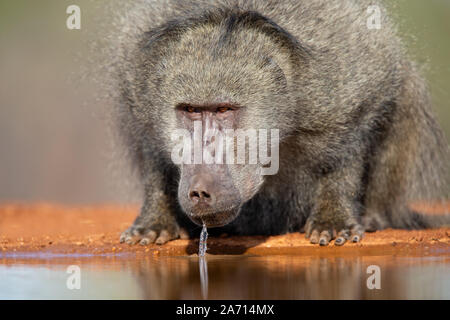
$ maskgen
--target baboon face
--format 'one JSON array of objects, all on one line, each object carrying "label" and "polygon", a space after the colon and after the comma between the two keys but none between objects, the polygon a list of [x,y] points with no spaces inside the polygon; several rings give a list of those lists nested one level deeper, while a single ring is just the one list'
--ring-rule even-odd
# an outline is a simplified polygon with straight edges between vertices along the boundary
[{"label": "baboon face", "polygon": [[[269,36],[255,32],[236,31],[224,38],[223,30],[218,27],[188,28],[177,41],[171,42],[169,50],[167,43],[161,44],[162,52],[158,52],[159,62],[155,65],[150,57],[143,65],[144,70],[150,66],[152,70],[142,74],[139,90],[152,89],[148,95],[135,94],[143,99],[140,104],[153,106],[136,110],[144,120],[151,114],[152,127],[159,131],[153,137],[162,137],[164,148],[173,154],[174,141],[170,134],[181,129],[194,137],[192,145],[192,161],[173,162],[180,168],[180,180],[178,190],[178,200],[183,210],[194,222],[212,227],[224,225],[230,222],[237,216],[242,205],[256,194],[263,184],[265,175],[277,173],[278,166],[272,162],[278,157],[278,143],[273,143],[272,130],[278,130],[281,138],[287,135],[295,120],[291,110],[295,102],[288,92],[289,82],[283,70],[292,68],[289,54],[279,53],[278,45],[270,40]],[[223,162],[217,161],[209,162],[202,158],[196,160],[195,153],[200,146],[203,152],[213,146],[212,151],[206,152],[216,159],[222,157],[213,150],[217,143],[216,136],[229,137],[231,129],[235,142],[232,147],[234,161],[229,161],[229,146],[224,146]],[[245,159],[239,158],[239,139],[243,137]],[[263,152],[260,147],[261,135],[267,134],[262,139],[266,144]],[[256,148],[257,159],[251,157],[251,148]],[[275,172],[264,173],[268,168]],[[262,153],[267,156],[261,158]]]},{"label": "baboon face", "polygon": [[[238,106],[227,103],[201,105],[179,104],[176,111],[178,122],[192,135],[193,157],[192,164],[181,163],[180,167],[181,175],[178,192],[178,199],[185,213],[197,224],[204,224],[209,227],[222,226],[232,221],[238,215],[240,207],[256,193],[263,181],[258,164],[249,164],[244,161],[240,164],[230,164],[230,162],[237,163],[236,158],[238,154],[236,143],[241,137],[234,135],[242,112]],[[247,143],[243,150],[248,152],[251,147]],[[200,153],[203,159],[197,158]],[[228,140],[230,148],[226,146]],[[230,152],[234,153],[230,159]]]}]

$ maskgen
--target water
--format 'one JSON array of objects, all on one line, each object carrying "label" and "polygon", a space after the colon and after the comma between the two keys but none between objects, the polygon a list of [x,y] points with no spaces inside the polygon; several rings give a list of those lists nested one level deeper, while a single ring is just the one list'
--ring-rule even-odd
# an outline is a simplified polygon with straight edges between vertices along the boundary
[{"label": "water", "polygon": [[[450,256],[427,257],[363,256],[325,257],[313,256],[236,256],[212,255],[200,258],[196,255],[180,257],[153,257],[137,258],[132,255],[106,256],[62,256],[18,255],[6,258],[0,254],[0,299],[201,299],[205,298],[212,299],[450,299]],[[378,265],[381,271],[381,289],[370,290],[367,286],[367,268],[371,265]],[[80,289],[68,290],[66,283],[71,274],[66,272],[69,265],[76,265],[80,267]]]},{"label": "water", "polygon": [[199,257],[204,257],[207,250],[207,240],[208,236],[207,229],[205,224],[203,224],[202,230],[200,236],[199,247],[199,251],[198,253]]},{"label": "water", "polygon": [[207,260],[205,256],[207,249],[207,240],[208,236],[207,229],[205,224],[203,224],[202,230],[200,235],[199,246],[199,250],[198,254],[199,258],[199,268],[201,287],[202,297],[203,299],[207,299],[208,295],[208,273]]},{"label": "water", "polygon": [[201,290],[203,300],[208,298],[208,281],[209,283],[208,272],[207,259],[204,257],[200,257],[199,260],[199,268],[200,276]]}]

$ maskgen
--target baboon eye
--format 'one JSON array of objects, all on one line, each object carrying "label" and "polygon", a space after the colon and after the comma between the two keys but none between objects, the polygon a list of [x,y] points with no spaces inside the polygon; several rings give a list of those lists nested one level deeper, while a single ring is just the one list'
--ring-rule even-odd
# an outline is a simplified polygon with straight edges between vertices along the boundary
[{"label": "baboon eye", "polygon": [[188,105],[189,106],[185,106],[185,108],[184,108],[186,112],[191,113],[193,113],[198,112],[196,108],[192,106]]},{"label": "baboon eye", "polygon": [[228,111],[230,111],[233,109],[229,107],[219,107],[217,110],[218,113],[224,113]]}]

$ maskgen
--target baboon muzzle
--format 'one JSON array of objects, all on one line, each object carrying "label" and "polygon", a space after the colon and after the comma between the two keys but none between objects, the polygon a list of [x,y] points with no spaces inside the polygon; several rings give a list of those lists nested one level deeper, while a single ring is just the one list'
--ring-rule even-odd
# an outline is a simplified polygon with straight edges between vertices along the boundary
[{"label": "baboon muzzle", "polygon": [[179,188],[179,198],[181,206],[194,223],[201,225],[204,224],[209,227],[215,227],[222,226],[229,223],[237,216],[241,202],[239,193],[233,183],[233,181],[226,165],[201,165],[185,165],[182,171],[182,175]]}]

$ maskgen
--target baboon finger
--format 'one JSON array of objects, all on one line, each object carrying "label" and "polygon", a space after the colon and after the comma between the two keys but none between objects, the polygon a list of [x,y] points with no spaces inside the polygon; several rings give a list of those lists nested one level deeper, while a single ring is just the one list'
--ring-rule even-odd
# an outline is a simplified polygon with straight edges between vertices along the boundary
[{"label": "baboon finger", "polygon": [[157,233],[155,231],[151,230],[145,235],[146,236],[141,239],[140,244],[144,246],[150,244],[154,242],[157,236]]},{"label": "baboon finger", "polygon": [[352,227],[351,234],[351,241],[355,243],[359,242],[363,238],[364,232],[364,231],[361,226],[360,227],[359,225],[353,228]]},{"label": "baboon finger", "polygon": [[338,237],[335,241],[335,245],[337,246],[341,246],[348,240],[343,237]]},{"label": "baboon finger", "polygon": [[124,242],[129,245],[133,245],[137,243],[139,240],[139,238],[129,235],[125,238]]},{"label": "baboon finger", "polygon": [[315,244],[317,244],[319,241],[320,234],[319,233],[317,230],[313,230],[310,237],[310,243]]},{"label": "baboon finger", "polygon": [[342,246],[349,238],[349,230],[343,229],[345,230],[341,230],[337,235],[337,237],[335,241],[335,245],[338,246]]},{"label": "baboon finger", "polygon": [[319,243],[321,246],[325,246],[328,245],[330,240],[331,240],[332,236],[331,237],[331,232],[327,230],[323,231],[322,232],[320,235]]},{"label": "baboon finger", "polygon": [[160,233],[159,237],[157,238],[155,243],[159,245],[161,245],[167,242],[172,239],[171,235],[170,234],[167,230],[162,230]]}]

